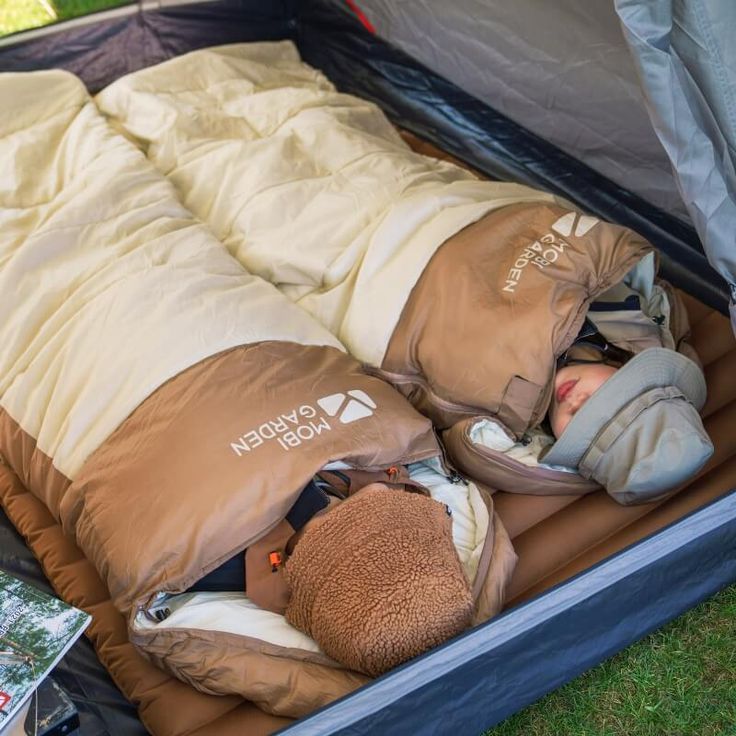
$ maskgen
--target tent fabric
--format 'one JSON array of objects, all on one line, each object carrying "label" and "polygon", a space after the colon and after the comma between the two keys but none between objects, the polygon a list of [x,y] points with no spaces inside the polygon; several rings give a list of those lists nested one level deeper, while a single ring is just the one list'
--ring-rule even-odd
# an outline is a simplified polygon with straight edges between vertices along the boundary
[{"label": "tent fabric", "polygon": [[163,7],[148,10],[137,4],[120,10],[88,16],[59,26],[0,39],[0,71],[31,71],[49,68],[66,69],[81,78],[92,95],[121,76],[192,50],[217,43],[285,38],[293,34],[294,22],[293,0],[214,0],[195,4],[165,3]]},{"label": "tent fabric", "polygon": [[650,123],[634,67],[611,2],[582,3],[577,0],[494,2],[487,0],[416,0],[410,4],[384,0],[358,0],[357,4],[380,37],[483,102],[650,203],[686,221],[690,218],[678,193],[668,161]]},{"label": "tent fabric", "polygon": [[303,59],[324,72],[339,89],[378,103],[394,123],[437,145],[490,178],[510,180],[545,189],[575,202],[580,208],[601,218],[634,229],[660,250],[663,277],[707,304],[725,313],[728,308],[728,292],[721,276],[709,265],[694,228],[600,174],[587,165],[518,124],[368,31],[354,15],[349,14],[334,0],[303,0],[299,5],[297,46]]},{"label": "tent fabric", "polygon": [[646,0],[616,0],[616,8],[635,59],[655,129],[670,159],[685,203],[711,263],[730,285],[732,300],[732,324],[736,332],[736,229],[736,46],[733,41],[736,30],[736,5],[730,0],[693,0],[665,3],[653,3]]}]

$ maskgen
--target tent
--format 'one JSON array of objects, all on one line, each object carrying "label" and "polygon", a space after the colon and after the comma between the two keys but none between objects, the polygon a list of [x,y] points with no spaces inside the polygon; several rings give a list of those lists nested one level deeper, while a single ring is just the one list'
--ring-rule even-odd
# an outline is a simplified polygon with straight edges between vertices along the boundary
[{"label": "tent", "polygon": [[[239,41],[293,38],[306,62],[322,69],[340,89],[376,101],[397,125],[462,160],[488,177],[516,180],[562,194],[590,212],[637,230],[659,248],[665,277],[696,300],[700,341],[711,345],[709,381],[721,382],[713,422],[723,429],[717,461],[693,492],[607,532],[608,538],[532,580],[503,615],[379,679],[346,698],[287,727],[287,733],[445,733],[489,727],[736,580],[736,453],[731,430],[736,403],[730,379],[736,354],[724,327],[736,276],[734,241],[736,206],[734,167],[734,58],[724,35],[736,11],[727,3],[680,3],[667,10],[634,0],[582,8],[579,3],[540,4],[527,0],[510,5],[468,0],[451,5],[432,0],[407,5],[376,0],[343,3],[336,0],[217,0],[144,2],[0,40],[0,71],[62,67],[79,75],[93,93],[124,74],[196,48]],[[557,507],[547,505],[531,528],[518,531],[521,559],[532,559],[547,527],[555,526]],[[108,729],[114,733],[137,732],[128,710],[124,719],[111,714]]]}]

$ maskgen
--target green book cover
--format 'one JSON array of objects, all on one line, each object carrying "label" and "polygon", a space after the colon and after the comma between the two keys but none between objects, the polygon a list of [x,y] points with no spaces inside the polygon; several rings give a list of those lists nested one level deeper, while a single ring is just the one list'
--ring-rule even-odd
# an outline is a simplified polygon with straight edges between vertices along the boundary
[{"label": "green book cover", "polygon": [[86,628],[92,618],[88,615],[20,580],[0,571],[0,730],[23,704]]}]

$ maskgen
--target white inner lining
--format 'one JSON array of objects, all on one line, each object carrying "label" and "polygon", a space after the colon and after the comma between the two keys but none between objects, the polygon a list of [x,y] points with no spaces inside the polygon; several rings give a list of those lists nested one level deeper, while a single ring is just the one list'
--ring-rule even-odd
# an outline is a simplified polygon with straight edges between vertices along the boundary
[{"label": "white inner lining", "polygon": [[469,432],[470,440],[474,443],[495,451],[503,453],[506,457],[519,462],[529,467],[540,467],[553,470],[575,473],[576,470],[564,466],[543,464],[538,461],[541,451],[554,443],[554,438],[539,428],[530,429],[524,436],[524,441],[515,441],[501,425],[491,419],[486,418],[478,421],[471,428]]}]

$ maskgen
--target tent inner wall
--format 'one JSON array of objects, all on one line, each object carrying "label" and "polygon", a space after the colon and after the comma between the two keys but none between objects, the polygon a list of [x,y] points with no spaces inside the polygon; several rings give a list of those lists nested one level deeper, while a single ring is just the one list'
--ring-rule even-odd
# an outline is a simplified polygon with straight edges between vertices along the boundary
[{"label": "tent inner wall", "polygon": [[668,159],[652,127],[636,73],[613,3],[582,3],[577,0],[557,0],[553,3],[541,3],[536,0],[517,0],[513,3],[461,0],[451,3],[440,0],[416,0],[409,5],[388,0],[360,0],[359,5],[380,37],[494,109],[640,197],[688,223],[689,216],[678,191]]},{"label": "tent inner wall", "polygon": [[157,10],[145,10],[136,4],[109,12],[102,12],[47,28],[0,39],[0,72],[60,68],[72,72],[84,81],[92,95],[122,76],[202,47],[240,42],[276,40],[294,37],[296,22],[295,0],[215,0],[193,4],[179,3],[175,1]]},{"label": "tent inner wall", "polygon": [[305,61],[323,70],[339,89],[378,103],[394,123],[439,146],[490,178],[511,180],[550,191],[568,198],[585,210],[605,219],[634,229],[657,247],[661,255],[663,275],[674,284],[722,313],[728,313],[729,292],[723,278],[709,265],[695,230],[691,226],[608,179],[547,141],[539,137],[368,31],[357,18],[332,0],[303,0],[299,3],[298,46]]}]

